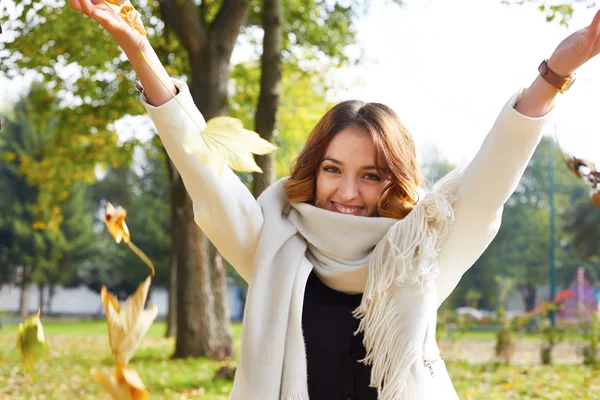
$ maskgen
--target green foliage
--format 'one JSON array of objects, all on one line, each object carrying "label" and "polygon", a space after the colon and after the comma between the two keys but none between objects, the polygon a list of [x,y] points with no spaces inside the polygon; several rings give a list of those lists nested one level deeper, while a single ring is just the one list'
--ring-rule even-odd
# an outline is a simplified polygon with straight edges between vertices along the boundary
[{"label": "green foliage", "polygon": [[549,365],[553,363],[552,353],[556,345],[564,339],[564,332],[552,325],[549,317],[552,312],[557,312],[558,308],[553,302],[546,302],[541,305],[542,310],[541,315],[543,319],[541,322],[541,330],[543,341],[540,350],[540,357],[542,364]]},{"label": "green foliage", "polygon": [[[548,247],[549,241],[549,172],[550,148],[554,153],[554,164],[556,219],[557,226],[556,240],[559,245],[557,249],[557,270],[558,282],[567,285],[571,282],[575,269],[579,266],[594,262],[599,234],[598,227],[595,223],[597,219],[583,183],[572,174],[565,166],[559,149],[550,138],[544,137],[537,148],[515,192],[507,202],[504,208],[501,227],[497,236],[471,269],[464,276],[448,303],[456,305],[462,304],[468,288],[476,288],[486,294],[481,300],[481,306],[491,308],[496,301],[494,287],[494,275],[503,274],[512,277],[516,280],[515,290],[526,299],[537,286],[548,283],[549,259]],[[582,202],[579,207],[577,199],[586,196],[587,203]],[[588,251],[575,251],[585,247]],[[582,225],[584,219],[589,221]]]},{"label": "green foliage", "polygon": [[[169,180],[164,152],[149,142],[145,148],[146,152],[139,159],[140,168],[129,167],[109,168],[104,178],[93,185],[90,189],[91,196],[98,214],[103,216],[105,202],[123,206],[127,212],[126,222],[131,234],[131,239],[152,261],[157,272],[153,280],[153,286],[168,286],[168,276],[171,254],[170,223]],[[148,270],[144,263],[124,243],[116,244],[105,227],[103,220],[98,218],[96,222],[96,239],[99,249],[99,257],[82,268],[83,279],[91,289],[98,291],[103,283],[117,292],[121,291],[125,294],[133,290],[148,274]]]},{"label": "green foliage", "polygon": [[[43,159],[32,162],[22,168],[30,181],[41,187],[46,194],[39,199],[39,206],[61,212],[56,206],[62,193],[74,182],[84,180],[89,183],[95,179],[94,171],[97,165],[117,167],[131,163],[131,151],[138,143],[134,140],[118,145],[113,122],[126,115],[137,115],[144,111],[134,95],[133,83],[135,75],[110,37],[94,22],[70,10],[68,1],[47,2],[42,6],[30,0],[19,2],[4,24],[5,29],[15,34],[15,41],[0,44],[0,50],[3,60],[0,70],[11,76],[34,70],[62,100],[60,107],[54,111],[57,122],[47,143]],[[350,59],[347,47],[355,44],[354,18],[367,10],[368,2],[363,0],[350,1],[286,0],[284,4],[284,58],[289,66],[283,79],[284,86],[296,83],[295,89],[288,88],[283,98],[280,127],[277,143],[281,147],[279,171],[282,176],[303,138],[327,105],[325,101],[324,78],[329,68],[360,60],[360,55]],[[157,2],[133,2],[141,13],[150,39],[171,76],[191,76],[189,60],[172,28],[163,24]],[[262,1],[252,0],[248,25],[241,31],[246,43],[253,44],[256,56],[261,53],[259,26]],[[198,5],[198,17],[203,25],[210,26],[223,3],[218,1],[200,1]],[[258,82],[258,68],[253,71],[245,81],[237,70],[232,71],[236,82],[243,85]],[[257,94],[234,102],[246,101],[245,107],[255,108]],[[255,115],[241,112],[249,121]],[[288,112],[293,108],[304,111],[300,113]],[[251,91],[258,93],[258,85]],[[241,114],[235,108],[232,114]],[[36,171],[44,171],[43,177]]]},{"label": "green foliage", "polygon": [[501,358],[506,364],[510,364],[513,355],[515,350],[515,342],[511,322],[506,315],[505,308],[505,303],[510,292],[515,283],[514,279],[498,276],[495,278],[499,288],[499,298],[496,311],[497,313],[497,320],[500,327],[497,333],[496,338],[495,352],[496,356]]},{"label": "green foliage", "polygon": [[593,263],[597,264],[600,260],[599,255],[597,250],[600,246],[600,214],[598,211],[598,207],[593,205],[585,192],[565,214],[565,231],[571,235],[573,249],[581,258],[586,258]]},{"label": "green foliage", "polygon": [[567,1],[562,4],[547,0],[502,0],[502,4],[512,5],[535,4],[541,12],[545,14],[547,23],[548,22],[558,21],[559,24],[567,27],[575,11],[577,5],[585,6],[589,8],[595,6],[596,2],[593,0],[575,0]]},{"label": "green foliage", "polygon": [[[40,121],[51,120],[54,124],[48,129],[42,157],[28,161],[20,167],[29,182],[39,187],[42,193],[38,200],[38,208],[53,209],[58,218],[45,218],[44,223],[54,222],[48,229],[57,230],[61,211],[59,206],[66,192],[75,182],[84,181],[91,184],[95,179],[95,169],[99,164],[112,166],[127,165],[131,162],[131,152],[137,141],[131,140],[118,146],[113,122],[128,114],[139,114],[144,110],[134,95],[133,83],[135,75],[122,55],[120,50],[98,24],[71,10],[67,1],[45,2],[43,6],[28,0],[18,3],[5,22],[3,27],[16,35],[12,42],[0,44],[0,54],[4,55],[0,69],[9,76],[23,75],[29,71],[35,71],[52,97],[60,100],[59,105],[53,104],[52,113],[42,113],[45,104],[33,104],[30,115]],[[146,7],[140,7],[151,33],[155,32],[158,20],[150,18],[154,9]],[[165,40],[156,40],[163,56],[168,49],[177,49],[177,45],[165,45]],[[180,64],[167,62],[168,66]]]},{"label": "green foliage", "polygon": [[0,146],[0,186],[5,190],[0,201],[0,257],[6,278],[11,276],[11,271],[18,266],[24,267],[24,278],[26,283],[31,281],[48,283],[52,285],[65,284],[73,280],[77,265],[88,256],[94,239],[91,233],[91,219],[86,213],[85,188],[79,183],[61,193],[61,204],[64,208],[64,213],[57,213],[56,208],[46,209],[39,207],[39,198],[45,194],[44,189],[35,181],[30,181],[23,170],[23,165],[42,159],[55,119],[52,115],[54,99],[43,85],[34,85],[29,93],[15,105],[12,119],[6,121],[3,131],[4,140]]},{"label": "green foliage", "polygon": [[[284,66],[284,71],[282,81],[282,93],[274,143],[279,147],[276,153],[276,170],[279,177],[286,176],[293,161],[303,146],[306,138],[320,118],[331,105],[326,99],[329,88],[323,78],[323,72],[316,70],[305,71],[293,63],[287,62]],[[260,69],[257,62],[234,65],[231,75],[233,86],[230,101],[230,115],[243,121],[246,126],[252,126],[256,109],[260,86]]]},{"label": "green foliage", "polygon": [[479,304],[479,302],[483,296],[483,294],[479,291],[475,289],[471,288],[467,291],[467,292],[465,300],[466,302],[467,307],[478,308]]},{"label": "green foliage", "polygon": [[443,340],[447,344],[451,346],[455,346],[458,340],[462,339],[472,328],[475,324],[474,320],[467,314],[459,314],[454,311],[446,311],[438,314],[436,332],[436,340],[439,341]]},{"label": "green foliage", "polygon": [[600,367],[600,361],[598,353],[600,349],[600,315],[595,312],[593,316],[590,320],[583,323],[584,339],[584,345],[582,349],[583,361],[584,365],[587,365],[596,367]]},{"label": "green foliage", "polygon": [[[340,1],[306,0],[283,0],[284,13],[283,17],[284,47],[283,57],[286,61],[297,65],[301,62],[313,61],[326,62],[336,67],[341,66],[346,63],[356,63],[360,61],[360,56],[352,58],[347,50],[347,46],[355,45],[356,32],[354,22],[356,18],[367,11],[369,2],[365,0]],[[251,0],[248,28],[260,27],[260,20],[262,12],[262,0]],[[255,48],[255,54],[261,54],[261,42],[253,41]]]}]

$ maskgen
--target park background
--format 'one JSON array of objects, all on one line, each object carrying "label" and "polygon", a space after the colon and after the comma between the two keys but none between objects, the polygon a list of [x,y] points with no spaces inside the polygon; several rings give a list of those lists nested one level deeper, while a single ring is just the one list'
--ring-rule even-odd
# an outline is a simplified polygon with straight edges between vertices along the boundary
[{"label": "park background", "polygon": [[[149,298],[159,308],[159,318],[132,363],[155,398],[225,398],[231,385],[222,368],[236,364],[246,286],[240,278],[195,231],[189,217],[190,202],[133,90],[134,75],[118,49],[94,23],[75,14],[62,1],[5,1],[0,4],[0,58],[0,105],[3,127],[0,138],[0,322],[0,395],[9,398],[98,398],[103,390],[90,376],[89,367],[111,363],[99,291],[102,283],[124,300],[147,275],[146,267],[127,249],[114,243],[106,231],[102,219],[105,201],[125,206],[134,242],[150,256],[157,268]],[[256,195],[264,188],[264,182],[285,174],[312,126],[330,105],[349,97],[391,105],[414,135],[426,177],[433,181],[474,155],[507,98],[536,78],[538,65],[565,36],[590,22],[597,7],[591,2],[471,0],[447,1],[222,0],[197,2],[198,23],[176,19],[173,2],[137,1],[152,40],[171,75],[190,81],[197,104],[207,118],[224,113],[239,118],[280,147],[275,159],[258,159],[268,172],[264,175],[239,174]],[[600,381],[595,370],[599,329],[594,319],[598,309],[600,214],[590,203],[588,188],[566,169],[556,138],[564,152],[600,163],[598,59],[580,69],[577,82],[563,98],[517,190],[506,205],[501,232],[440,309],[439,335],[444,359],[462,399],[541,398],[599,398]],[[22,376],[14,343],[17,323],[40,307],[51,352],[29,379]],[[547,313],[552,291],[560,301],[551,325]],[[218,86],[205,77],[219,77]]]}]

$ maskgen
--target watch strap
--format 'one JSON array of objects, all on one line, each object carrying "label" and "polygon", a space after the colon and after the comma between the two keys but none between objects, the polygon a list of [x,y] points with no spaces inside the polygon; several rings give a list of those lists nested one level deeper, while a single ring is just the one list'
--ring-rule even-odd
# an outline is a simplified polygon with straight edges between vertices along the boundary
[{"label": "watch strap", "polygon": [[575,80],[575,75],[574,73],[566,77],[560,75],[551,69],[548,65],[548,59],[544,59],[540,65],[539,64],[538,70],[543,79],[544,79],[553,86],[561,93],[563,93],[569,89]]}]

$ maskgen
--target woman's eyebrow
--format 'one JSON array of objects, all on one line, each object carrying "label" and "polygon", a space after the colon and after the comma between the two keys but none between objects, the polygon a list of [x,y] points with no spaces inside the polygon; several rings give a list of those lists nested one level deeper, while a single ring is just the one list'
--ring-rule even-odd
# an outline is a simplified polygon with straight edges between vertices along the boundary
[{"label": "woman's eyebrow", "polygon": [[334,158],[329,156],[325,156],[322,161],[329,161],[339,165],[343,165],[343,162],[340,161]]},{"label": "woman's eyebrow", "polygon": [[[343,165],[344,163],[341,161],[329,156],[325,156],[322,161],[329,161],[339,165]],[[367,165],[360,167],[360,170],[378,170],[378,168],[374,165]]]}]

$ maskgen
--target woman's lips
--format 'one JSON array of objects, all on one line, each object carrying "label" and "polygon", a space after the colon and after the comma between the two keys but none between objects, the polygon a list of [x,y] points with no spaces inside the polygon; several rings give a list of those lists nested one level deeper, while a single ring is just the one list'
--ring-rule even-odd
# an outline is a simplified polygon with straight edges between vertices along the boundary
[{"label": "woman's lips", "polygon": [[351,215],[359,215],[363,208],[364,207],[358,206],[356,206],[346,205],[332,201],[331,200],[332,210],[332,211],[344,214]]}]

